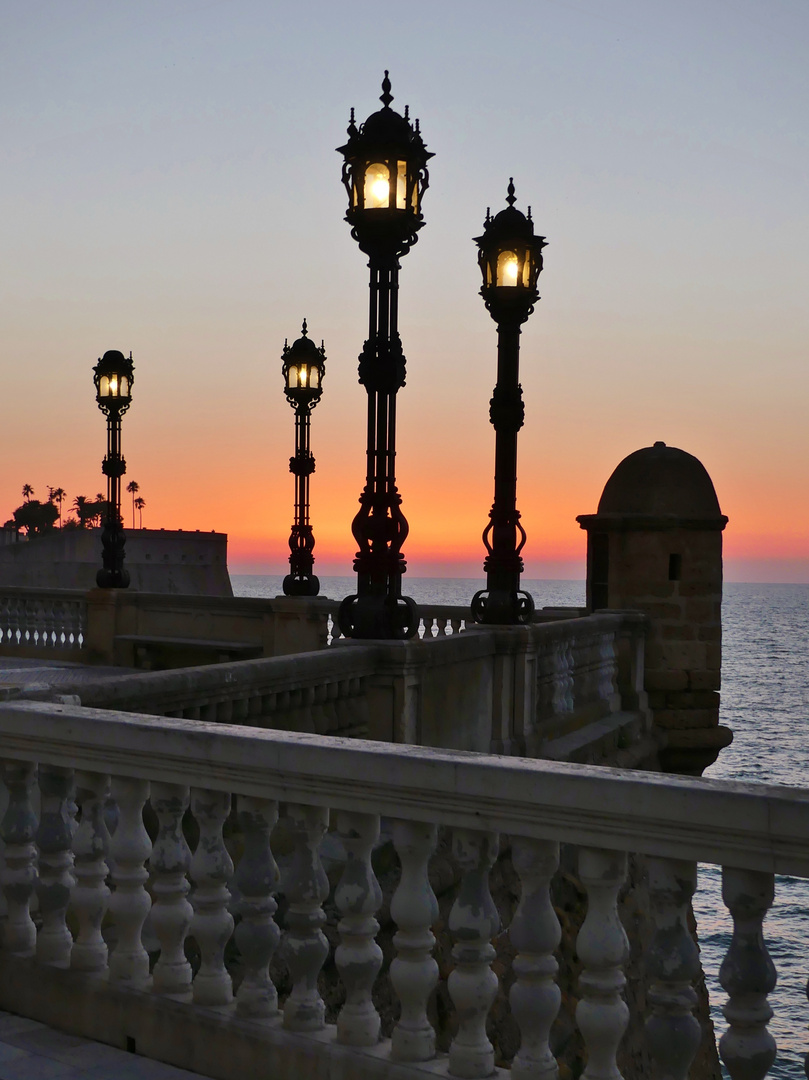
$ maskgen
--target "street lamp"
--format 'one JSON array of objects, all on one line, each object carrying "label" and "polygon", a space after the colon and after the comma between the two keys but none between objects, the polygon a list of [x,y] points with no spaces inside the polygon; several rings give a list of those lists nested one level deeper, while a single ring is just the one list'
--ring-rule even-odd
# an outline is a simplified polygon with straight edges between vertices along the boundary
[{"label": "street lamp", "polygon": [[315,541],[309,518],[309,477],[315,468],[315,460],[310,448],[310,421],[311,411],[321,398],[325,358],[323,343],[319,349],[307,336],[307,325],[304,319],[302,326],[302,336],[290,346],[285,342],[282,356],[286,398],[295,410],[295,454],[290,459],[290,470],[295,477],[295,517],[289,540],[290,552],[290,573],[284,578],[283,591],[287,596],[316,596],[319,591],[319,580],[313,573],[313,550]]},{"label": "street lamp", "polygon": [[542,268],[542,252],[546,238],[534,234],[530,208],[527,217],[515,208],[513,177],[508,184],[507,207],[492,218],[488,210],[482,236],[474,238],[479,248],[478,260],[483,279],[481,294],[488,310],[498,327],[498,352],[497,381],[490,404],[490,420],[496,432],[494,501],[483,537],[487,553],[484,565],[488,586],[474,594],[471,611],[477,623],[510,624],[531,623],[535,605],[530,594],[520,590],[520,575],[524,568],[521,553],[527,538],[516,507],[517,453],[518,433],[524,422],[524,407],[519,379],[519,342],[522,324],[528,319],[538,298],[537,281]]},{"label": "street lamp", "polygon": [[343,635],[355,638],[400,639],[414,636],[418,628],[418,611],[413,600],[401,595],[401,580],[407,566],[401,549],[409,531],[395,482],[396,394],[405,383],[405,360],[398,331],[398,260],[408,252],[424,222],[421,210],[422,197],[428,185],[427,161],[434,155],[426,151],[417,120],[411,125],[406,107],[404,116],[391,109],[390,83],[387,70],[382,85],[382,107],[357,128],[352,108],[347,143],[338,149],[345,157],[342,176],[349,200],[346,219],[361,250],[369,257],[370,277],[369,334],[359,358],[359,380],[368,393],[366,484],[359,498],[360,508],[351,525],[359,549],[353,562],[357,577],[357,593],[343,600],[337,617]]},{"label": "street lamp", "polygon": [[107,452],[102,464],[102,470],[107,478],[107,496],[102,534],[102,567],[97,574],[96,581],[100,588],[125,588],[129,586],[130,576],[124,565],[125,536],[121,514],[121,477],[126,473],[126,463],[121,453],[121,419],[131,403],[131,391],[133,380],[132,354],[127,358],[118,350],[109,350],[99,359],[94,369],[94,380],[98,406],[107,418]]}]

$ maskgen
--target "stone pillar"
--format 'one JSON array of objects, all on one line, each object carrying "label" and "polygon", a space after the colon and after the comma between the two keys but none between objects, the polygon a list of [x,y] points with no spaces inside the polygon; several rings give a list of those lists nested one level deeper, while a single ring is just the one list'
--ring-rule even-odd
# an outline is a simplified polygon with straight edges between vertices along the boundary
[{"label": "stone pillar", "polygon": [[722,534],[728,519],[721,512],[712,482],[703,465],[691,454],[657,441],[654,445],[637,451],[621,461],[606,484],[596,514],[576,518],[588,535],[587,570],[587,602],[590,612],[606,608],[640,610],[649,617],[650,627],[645,656],[645,686],[656,727],[666,734],[659,761],[664,771],[699,776],[733,738],[729,729],[719,726],[719,699],[721,658]]}]

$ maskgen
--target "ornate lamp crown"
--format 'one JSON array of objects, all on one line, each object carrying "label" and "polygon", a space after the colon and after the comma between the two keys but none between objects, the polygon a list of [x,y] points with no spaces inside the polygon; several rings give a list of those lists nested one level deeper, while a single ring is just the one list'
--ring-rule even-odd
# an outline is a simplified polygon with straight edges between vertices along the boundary
[{"label": "ornate lamp crown", "polygon": [[302,325],[302,336],[290,346],[286,341],[282,355],[282,370],[285,383],[285,394],[292,407],[314,408],[321,396],[326,357],[323,342],[319,349],[307,335],[307,324],[305,318]]},{"label": "ornate lamp crown", "polygon": [[346,219],[352,227],[352,234],[363,250],[385,247],[392,248],[396,254],[404,254],[417,239],[416,234],[423,224],[421,208],[422,197],[429,184],[427,161],[434,155],[427,151],[420,132],[418,119],[411,125],[408,106],[403,116],[391,108],[390,81],[386,70],[380,98],[384,107],[372,114],[357,128],[352,107],[347,143],[337,149],[345,158],[342,176],[349,202]]},{"label": "ornate lamp crown", "polygon": [[523,321],[529,316],[538,297],[537,282],[543,265],[542,250],[546,245],[545,237],[535,234],[530,206],[527,216],[513,206],[516,201],[513,178],[509,179],[506,200],[508,206],[492,218],[488,209],[483,234],[475,239],[479,249],[478,260],[483,280],[481,292],[487,307],[495,319],[509,312],[516,314],[524,312]]},{"label": "ornate lamp crown", "polygon": [[126,412],[131,402],[131,390],[134,379],[134,367],[131,353],[127,359],[121,351],[111,350],[106,352],[93,369],[98,405],[102,412],[108,416],[114,413],[120,415]]}]

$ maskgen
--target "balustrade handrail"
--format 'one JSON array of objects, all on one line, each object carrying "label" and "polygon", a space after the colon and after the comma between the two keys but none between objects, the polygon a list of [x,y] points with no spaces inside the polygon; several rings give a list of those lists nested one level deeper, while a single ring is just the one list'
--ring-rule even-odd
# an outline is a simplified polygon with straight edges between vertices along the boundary
[{"label": "balustrade handrail", "polygon": [[809,877],[809,790],[488,755],[198,722],[28,701],[0,705],[0,757],[177,784],[202,785],[213,790],[467,829],[489,830],[616,851],[631,851],[664,858],[715,863],[749,870]]}]

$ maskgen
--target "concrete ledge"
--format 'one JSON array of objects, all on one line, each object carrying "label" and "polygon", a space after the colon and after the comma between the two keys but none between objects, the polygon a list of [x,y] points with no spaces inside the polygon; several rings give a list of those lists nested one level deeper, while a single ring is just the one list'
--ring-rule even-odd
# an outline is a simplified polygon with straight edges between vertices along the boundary
[{"label": "concrete ledge", "polygon": [[[336,1042],[336,1028],[332,1024],[319,1032],[300,1034],[284,1031],[280,1016],[263,1022],[238,1019],[233,1008],[213,1009],[182,1003],[162,996],[115,988],[76,972],[40,966],[32,960],[0,954],[0,1008],[36,1020],[66,1032],[124,1049],[134,1047],[137,1054],[220,1080],[420,1080],[448,1077],[448,1055],[440,1054],[434,1061],[420,1064],[401,1064],[389,1060],[390,1040],[368,1049],[346,1047]],[[511,1072],[496,1068],[491,1077],[507,1080]]]}]

